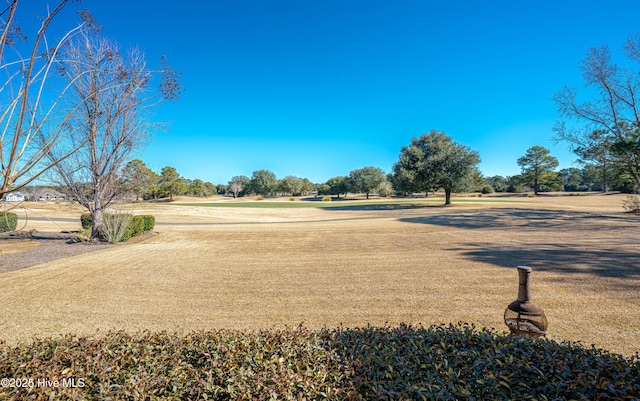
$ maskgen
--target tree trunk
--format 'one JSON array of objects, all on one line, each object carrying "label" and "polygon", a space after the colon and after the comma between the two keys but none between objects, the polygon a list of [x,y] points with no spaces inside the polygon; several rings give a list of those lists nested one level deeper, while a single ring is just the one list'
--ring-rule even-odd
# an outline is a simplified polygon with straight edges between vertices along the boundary
[{"label": "tree trunk", "polygon": [[450,205],[451,203],[451,189],[449,189],[445,188],[445,205]]},{"label": "tree trunk", "polygon": [[103,211],[101,206],[96,205],[92,213],[92,227],[91,238],[99,238],[101,234],[101,229],[103,222]]},{"label": "tree trunk", "polygon": [[366,192],[366,197],[367,201],[369,198],[369,194],[370,193]]}]

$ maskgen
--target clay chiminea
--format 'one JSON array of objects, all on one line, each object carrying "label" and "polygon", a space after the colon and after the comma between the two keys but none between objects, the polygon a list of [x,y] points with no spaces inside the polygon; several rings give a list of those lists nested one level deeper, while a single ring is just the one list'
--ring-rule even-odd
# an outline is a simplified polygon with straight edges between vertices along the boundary
[{"label": "clay chiminea", "polygon": [[548,332],[548,322],[543,309],[540,308],[531,301],[529,282],[530,276],[532,269],[527,266],[518,266],[519,282],[518,299],[507,306],[504,315],[504,320],[512,334],[524,335],[532,337],[536,337],[545,336]]}]

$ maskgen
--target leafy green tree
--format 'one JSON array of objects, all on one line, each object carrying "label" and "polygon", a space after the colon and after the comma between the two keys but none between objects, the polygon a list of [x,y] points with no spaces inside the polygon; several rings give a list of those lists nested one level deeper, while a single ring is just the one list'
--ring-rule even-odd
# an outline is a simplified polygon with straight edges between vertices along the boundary
[{"label": "leafy green tree", "polygon": [[326,183],[328,189],[326,194],[331,195],[336,195],[339,200],[340,194],[344,194],[346,196],[349,190],[347,181],[346,177],[342,176],[336,176],[338,177],[333,177],[329,179]]},{"label": "leafy green tree", "polygon": [[443,132],[433,130],[428,134],[424,134],[417,138],[413,138],[411,144],[401,148],[399,160],[393,167],[395,183],[402,182],[405,190],[416,192],[426,192],[441,189],[445,190],[445,204],[449,205],[451,201],[451,192],[469,190],[471,184],[475,182],[475,178],[479,173],[476,168],[480,161],[479,154],[468,147],[457,143]]},{"label": "leafy green tree", "polygon": [[184,179],[180,176],[175,168],[170,166],[166,166],[162,168],[160,176],[160,183],[159,187],[163,193],[169,196],[170,200],[173,200],[173,195],[181,195],[185,193],[188,189]]},{"label": "leafy green tree", "polygon": [[293,196],[301,195],[303,190],[304,182],[302,179],[294,176],[287,176],[278,181],[278,191],[283,194],[287,194]]},{"label": "leafy green tree", "polygon": [[216,185],[215,185],[210,182],[204,182],[202,195],[206,197],[208,197],[217,193],[217,189]]},{"label": "leafy green tree", "polygon": [[378,191],[382,184],[386,182],[386,176],[383,170],[379,168],[371,166],[368,166],[361,169],[357,169],[350,172],[347,180],[349,187],[351,187],[353,192],[361,192],[366,194],[366,199],[369,199],[369,195]]},{"label": "leafy green tree", "polygon": [[215,194],[216,193],[219,195],[225,195],[229,192],[229,188],[228,184],[215,184],[216,190]]},{"label": "leafy green tree", "polygon": [[524,156],[520,157],[517,161],[522,170],[521,178],[525,184],[533,188],[535,194],[537,195],[541,187],[550,187],[558,184],[558,176],[554,169],[558,167],[558,161],[555,157],[551,156],[549,150],[541,146],[536,145],[528,149]]},{"label": "leafy green tree", "polygon": [[251,181],[249,177],[242,175],[238,176],[235,176],[229,181],[228,188],[232,194],[233,198],[237,198],[243,191],[249,187]]},{"label": "leafy green tree", "polygon": [[585,181],[583,171],[579,169],[574,167],[562,169],[558,172],[558,180],[562,183],[564,191],[585,191],[589,189],[588,185]]},{"label": "leafy green tree", "polygon": [[136,201],[139,201],[139,199],[149,193],[151,187],[155,185],[160,177],[157,174],[147,167],[143,161],[139,159],[133,159],[126,164],[122,172],[122,176],[123,184],[127,190],[136,195]]},{"label": "leafy green tree", "polygon": [[276,175],[272,172],[268,170],[257,170],[252,173],[252,177],[249,183],[249,192],[265,196],[269,194],[273,194],[277,187],[277,180]]},{"label": "leafy green tree", "polygon": [[194,196],[203,196],[205,191],[204,182],[200,179],[193,179],[195,180],[191,180],[188,184],[188,193]]},{"label": "leafy green tree", "polygon": [[317,188],[317,195],[330,195],[330,186],[325,183],[319,183],[314,186]]},{"label": "leafy green tree", "polygon": [[302,191],[301,195],[308,195],[316,190],[315,185],[308,179],[303,177],[302,182]]},{"label": "leafy green tree", "polygon": [[508,179],[505,177],[498,175],[497,175],[490,177],[486,178],[488,184],[493,188],[495,192],[507,192],[507,189],[509,185],[508,183]]}]

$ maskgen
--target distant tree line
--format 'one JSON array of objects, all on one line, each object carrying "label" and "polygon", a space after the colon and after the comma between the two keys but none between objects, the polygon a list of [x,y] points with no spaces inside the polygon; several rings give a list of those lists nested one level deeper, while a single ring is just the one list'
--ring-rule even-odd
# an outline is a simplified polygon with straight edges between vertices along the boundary
[{"label": "distant tree line", "polygon": [[596,166],[587,163],[581,168],[574,167],[557,170],[558,160],[543,146],[532,146],[516,161],[521,168],[521,175],[483,177],[477,166],[480,160],[478,153],[466,146],[457,143],[444,133],[435,130],[413,139],[409,145],[401,148],[398,161],[394,165],[390,174],[377,167],[369,166],[353,170],[346,175],[333,177],[322,183],[313,183],[308,179],[290,175],[278,179],[275,173],[265,169],[254,171],[250,177],[243,175],[233,176],[227,184],[214,184],[197,179],[188,179],[181,176],[174,167],[166,166],[157,174],[138,159],[130,161],[122,171],[122,189],[137,200],[169,198],[179,195],[201,196],[206,197],[217,194],[236,198],[252,195],[267,196],[293,196],[328,195],[343,198],[350,194],[364,194],[367,199],[373,194],[384,197],[392,195],[410,195],[422,193],[426,196],[440,190],[444,192],[446,205],[451,203],[451,193],[474,192],[486,194],[497,192],[521,193],[531,191],[535,193],[551,191],[605,191],[609,189],[627,192],[634,191],[634,181],[624,174],[606,174]]}]

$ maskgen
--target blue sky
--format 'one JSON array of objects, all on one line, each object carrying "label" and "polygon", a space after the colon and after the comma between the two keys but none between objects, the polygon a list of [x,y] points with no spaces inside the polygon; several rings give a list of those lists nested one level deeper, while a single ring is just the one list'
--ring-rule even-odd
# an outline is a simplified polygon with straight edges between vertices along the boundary
[{"label": "blue sky", "polygon": [[76,10],[87,7],[104,27],[103,34],[118,41],[122,47],[137,46],[144,51],[151,66],[158,66],[160,55],[166,55],[171,66],[182,71],[183,96],[177,103],[166,103],[157,110],[157,120],[172,122],[169,131],[158,134],[138,156],[155,171],[169,164],[185,177],[225,184],[233,175],[249,175],[256,169],[269,169],[279,177],[295,175],[319,182],[371,164],[389,172],[402,147],[421,134],[437,128],[481,154],[480,169],[486,176],[519,174],[516,160],[532,145],[546,146],[559,159],[561,168],[574,166],[575,158],[564,143],[554,145],[552,127],[559,117],[551,97],[565,85],[582,88],[579,64],[587,48],[607,43],[617,54],[627,36],[640,32],[637,20],[640,13],[639,1],[497,1],[339,0],[308,1],[206,0],[176,1],[87,0],[69,5],[57,24],[74,23]]}]

